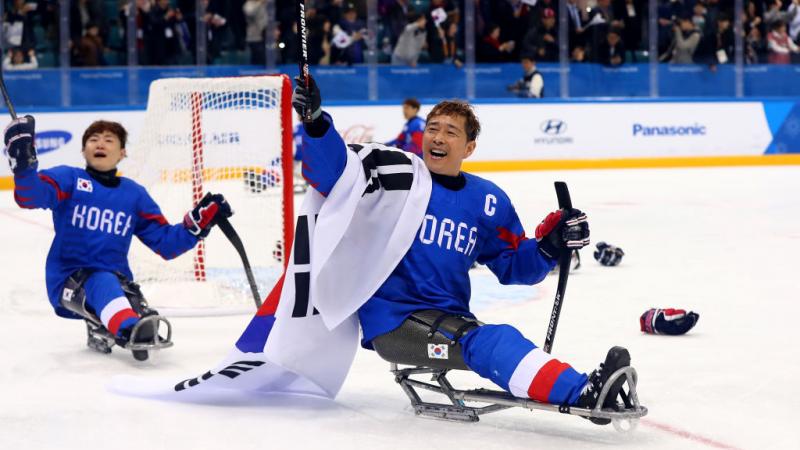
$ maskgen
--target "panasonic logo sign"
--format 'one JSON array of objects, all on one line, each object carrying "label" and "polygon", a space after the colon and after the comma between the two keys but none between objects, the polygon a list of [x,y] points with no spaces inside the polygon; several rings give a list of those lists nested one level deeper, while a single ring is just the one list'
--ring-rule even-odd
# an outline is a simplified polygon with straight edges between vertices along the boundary
[{"label": "panasonic logo sign", "polygon": [[706,126],[697,123],[689,125],[671,126],[650,126],[637,123],[633,123],[632,132],[634,137],[675,136],[703,136],[707,134],[707,130]]},{"label": "panasonic logo sign", "polygon": [[72,137],[71,133],[61,130],[55,130],[51,131],[38,132],[35,136],[35,147],[38,154],[41,154],[55,151],[62,147],[71,141]]}]

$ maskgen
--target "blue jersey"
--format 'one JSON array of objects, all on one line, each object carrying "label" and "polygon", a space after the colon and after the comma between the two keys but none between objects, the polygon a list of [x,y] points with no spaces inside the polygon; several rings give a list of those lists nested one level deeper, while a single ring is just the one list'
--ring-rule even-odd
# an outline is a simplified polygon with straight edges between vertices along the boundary
[{"label": "blue jersey", "polygon": [[[487,265],[502,284],[534,284],[542,280],[557,262],[539,253],[536,241],[527,239],[522,225],[507,195],[492,182],[470,174],[462,173],[463,179],[458,180],[459,188],[441,183],[451,177],[435,176],[427,211],[416,238],[405,256],[377,292],[358,311],[363,333],[363,346],[371,348],[371,339],[396,328],[415,310],[434,309],[472,317],[469,308],[471,289],[468,272],[474,261]],[[345,144],[331,125],[325,136],[317,139],[304,135],[304,175],[317,190],[324,194],[330,191],[344,169],[346,154]]]},{"label": "blue jersey", "polygon": [[60,306],[60,293],[66,279],[78,269],[85,268],[122,274],[133,281],[127,258],[132,236],[136,236],[147,246],[166,259],[171,259],[194,247],[198,239],[181,225],[169,225],[157,205],[142,186],[127,178],[120,178],[119,186],[105,186],[95,179],[84,169],[62,166],[37,172],[34,168],[15,175],[15,200],[21,208],[51,208],[55,234],[46,262],[46,281],[49,299],[57,314],[69,317],[74,316]]},{"label": "blue jersey", "polygon": [[425,121],[417,115],[407,121],[398,137],[385,145],[396,147],[402,150],[414,153],[421,157],[422,155],[422,138],[425,126]]}]

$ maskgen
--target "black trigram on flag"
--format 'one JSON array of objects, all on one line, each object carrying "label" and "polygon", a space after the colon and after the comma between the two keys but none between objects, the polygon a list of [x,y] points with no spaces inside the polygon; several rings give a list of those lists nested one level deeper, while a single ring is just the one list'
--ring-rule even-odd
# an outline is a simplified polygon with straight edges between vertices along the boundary
[{"label": "black trigram on flag", "polygon": [[357,144],[348,144],[349,149],[359,155],[368,184],[364,195],[374,192],[383,187],[386,191],[401,190],[409,190],[413,183],[413,173],[412,162],[408,154],[396,149],[392,150],[388,148],[382,149],[373,145],[365,146]]},{"label": "black trigram on flag", "polygon": [[[310,278],[310,242],[311,228],[310,217],[307,215],[302,215],[297,218],[293,251],[293,263],[295,267],[294,280],[295,300],[292,315],[293,318],[300,318],[309,316]],[[312,308],[311,315],[318,315],[319,313],[316,308]],[[316,214],[312,220],[316,222]]]},{"label": "black trigram on flag", "polygon": [[249,371],[264,364],[264,361],[238,361],[226,367],[215,374],[209,371],[200,376],[182,381],[174,386],[174,391],[179,392],[197,385],[201,382],[209,379],[216,375],[223,375],[231,379],[238,377],[242,373]]}]

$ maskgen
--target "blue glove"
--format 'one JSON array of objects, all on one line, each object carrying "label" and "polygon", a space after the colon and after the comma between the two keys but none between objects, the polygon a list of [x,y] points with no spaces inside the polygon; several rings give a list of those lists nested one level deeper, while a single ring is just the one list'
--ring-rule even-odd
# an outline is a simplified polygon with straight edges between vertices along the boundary
[{"label": "blue glove", "polygon": [[201,239],[207,237],[212,227],[217,224],[220,218],[228,218],[234,214],[230,206],[221,194],[215,194],[207,193],[195,208],[194,208],[185,215],[183,222],[184,227],[191,233]]},{"label": "blue glove", "polygon": [[32,115],[27,115],[13,120],[6,128],[4,134],[4,141],[7,155],[11,171],[15,174],[28,170],[30,168],[37,169],[38,165],[37,155],[34,147],[35,129],[35,121]]},{"label": "blue glove", "polygon": [[640,319],[640,327],[641,331],[649,334],[656,334],[679,335],[684,334],[694,327],[699,318],[699,314],[691,311],[687,313],[685,310],[669,308],[665,309],[656,308],[652,308],[643,313]]},{"label": "blue glove", "polygon": [[623,250],[621,248],[610,245],[604,242],[600,242],[596,244],[596,249],[593,255],[596,260],[605,266],[615,266],[619,264],[624,254]]}]

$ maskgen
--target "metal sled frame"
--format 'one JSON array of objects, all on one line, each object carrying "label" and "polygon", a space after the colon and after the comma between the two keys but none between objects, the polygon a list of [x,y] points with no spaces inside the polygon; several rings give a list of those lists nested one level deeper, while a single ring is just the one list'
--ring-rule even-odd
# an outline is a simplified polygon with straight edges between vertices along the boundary
[{"label": "metal sled frame", "polygon": [[[167,348],[173,346],[173,342],[171,341],[172,331],[171,324],[165,317],[158,315],[149,315],[141,318],[132,329],[129,343],[125,345],[120,345],[123,349],[134,351],[146,351]],[[87,345],[91,348],[103,353],[111,353],[111,348],[118,343],[116,339],[100,322],[86,318],[87,332]],[[156,331],[151,341],[143,342],[135,342],[141,327],[147,323],[152,323]],[[166,338],[162,337],[158,332],[162,323],[163,323],[166,329]]]},{"label": "metal sled frame", "polygon": [[[620,377],[625,377],[629,392],[621,394],[625,405],[618,404],[618,410],[598,407],[593,409],[547,404],[528,399],[518,398],[504,391],[496,391],[487,389],[461,390],[455,389],[447,379],[446,375],[449,369],[422,367],[399,368],[397,363],[390,363],[390,370],[395,376],[395,380],[408,396],[417,415],[453,421],[474,422],[479,421],[479,415],[515,407],[520,407],[532,410],[540,410],[580,416],[587,418],[609,419],[618,431],[625,432],[633,430],[639,419],[647,414],[647,408],[640,405],[636,390],[638,376],[634,368],[626,367],[619,369],[610,376],[599,396],[597,404],[602,405],[612,384]],[[423,389],[445,395],[450,400],[451,404],[423,402],[415,388]],[[411,375],[431,375],[436,384],[412,379]],[[467,406],[465,402],[489,403],[485,406]]]}]

